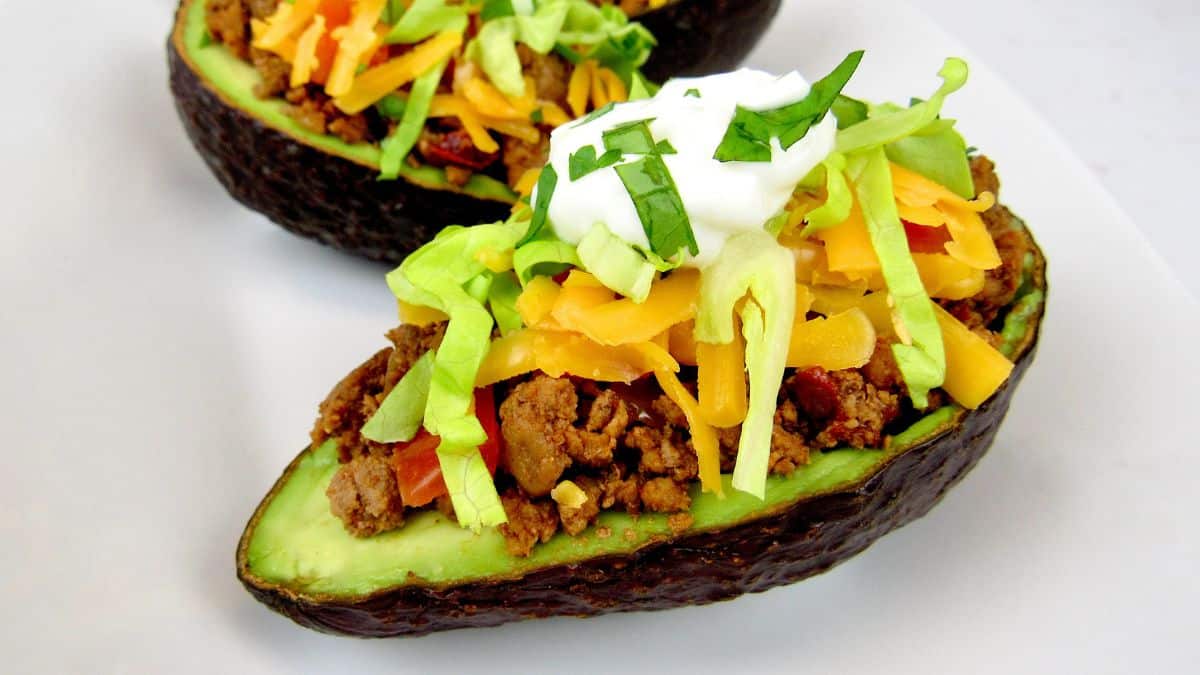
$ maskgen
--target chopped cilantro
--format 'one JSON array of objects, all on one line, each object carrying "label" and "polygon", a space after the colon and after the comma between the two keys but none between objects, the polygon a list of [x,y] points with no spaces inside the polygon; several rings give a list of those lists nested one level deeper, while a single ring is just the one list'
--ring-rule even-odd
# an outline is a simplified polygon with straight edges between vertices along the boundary
[{"label": "chopped cilantro", "polygon": [[687,97],[701,98],[701,94],[699,90],[695,88],[690,88],[685,92],[684,96]]},{"label": "chopped cilantro", "polygon": [[619,150],[609,150],[597,157],[595,146],[588,145],[581,148],[569,157],[569,172],[571,181],[575,181],[600,169],[612,166],[622,160],[624,154]]},{"label": "chopped cilantro", "polygon": [[640,120],[622,124],[618,126],[603,132],[603,142],[606,150],[616,150],[630,154],[652,154],[656,152],[653,138],[648,123],[652,120]]},{"label": "chopped cilantro", "polygon": [[617,166],[616,170],[635,206],[653,252],[663,258],[672,258],[685,248],[693,255],[697,255],[699,251],[687,212],[664,160],[657,154],[650,154],[633,162]]},{"label": "chopped cilantro", "polygon": [[530,114],[530,118],[533,123],[538,124],[542,124],[544,121],[544,114],[542,108],[537,108]]},{"label": "chopped cilantro", "polygon": [[842,90],[861,62],[863,51],[856,51],[847,56],[829,75],[814,84],[804,99],[788,105],[765,111],[754,111],[738,106],[724,137],[713,157],[719,161],[769,162],[772,158],[770,140],[777,137],[785,151],[804,137],[813,124],[819,123],[834,104]]},{"label": "chopped cilantro", "polygon": [[548,164],[542,170],[536,188],[536,199],[533,205],[533,212],[531,221],[524,235],[516,245],[518,247],[534,239],[544,227],[547,220],[550,201],[557,183],[557,174],[553,166]]},{"label": "chopped cilantro", "polygon": [[611,102],[604,106],[593,111],[579,121],[578,124],[580,125],[588,123],[612,111],[615,107],[615,103]]}]

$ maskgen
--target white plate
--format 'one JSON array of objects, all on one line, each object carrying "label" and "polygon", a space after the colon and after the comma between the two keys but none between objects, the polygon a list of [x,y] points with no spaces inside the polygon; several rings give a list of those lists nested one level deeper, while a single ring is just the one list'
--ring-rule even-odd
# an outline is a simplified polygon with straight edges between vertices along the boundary
[{"label": "white plate", "polygon": [[[168,3],[158,1],[89,16],[68,5],[36,3],[5,9],[4,203],[0,407],[8,442],[0,509],[0,650],[6,671],[342,672],[723,671],[1169,672],[1191,667],[1198,589],[1196,416],[1200,311],[1094,180],[1030,109],[976,61],[970,86],[949,105],[971,141],[996,159],[1005,182],[1004,199],[1028,220],[1049,255],[1052,288],[1041,352],[990,455],[933,513],[823,577],[712,607],[584,620],[560,619],[404,641],[366,642],[332,638],[301,629],[254,602],[234,579],[233,548],[245,520],[283,466],[302,448],[319,399],[338,378],[378,347],[395,314],[380,268],[291,237],[228,200],[184,139],[166,91],[162,40],[170,21]],[[931,92],[943,55],[969,53],[905,5],[892,2],[791,2],[752,62],[762,67],[822,73],[853,47],[869,49],[853,93],[902,99]],[[46,51],[47,25],[62,48]]]}]

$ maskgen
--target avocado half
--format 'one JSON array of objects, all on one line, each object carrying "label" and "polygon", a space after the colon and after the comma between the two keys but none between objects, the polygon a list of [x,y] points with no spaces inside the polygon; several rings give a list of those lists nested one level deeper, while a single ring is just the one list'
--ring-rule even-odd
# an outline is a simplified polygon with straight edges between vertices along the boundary
[{"label": "avocado half", "polygon": [[[348,144],[335,137],[309,132],[287,114],[284,100],[260,100],[252,91],[259,78],[253,67],[206,38],[205,0],[181,0],[167,45],[171,90],[186,133],[217,179],[236,200],[291,231],[360,256],[397,263],[447,225],[496,221],[507,217],[517,196],[504,182],[477,173],[462,187],[450,184],[441,168],[402,166],[399,180],[378,181],[380,149],[369,144]],[[659,82],[681,72],[696,73],[727,69],[740,62],[777,12],[781,0],[681,0],[638,17],[655,33],[661,44],[645,71]]]},{"label": "avocado half", "polygon": [[1016,362],[1008,382],[982,406],[972,412],[950,405],[931,412],[892,439],[885,450],[842,449],[816,454],[811,463],[786,476],[769,477],[764,501],[733,490],[726,475],[725,499],[693,489],[693,528],[675,536],[663,514],[603,513],[598,524],[575,538],[561,533],[523,559],[507,554],[502,536],[492,529],[475,535],[435,511],[411,517],[402,529],[361,540],[346,533],[329,508],[325,490],[338,465],[335,442],[305,450],[288,467],[250,519],[237,548],[237,575],[259,601],[305,626],[327,632],[364,637],[410,635],[559,615],[581,616],[709,603],[797,581],[824,571],[864,549],[881,536],[922,516],[976,464],[992,443],[1019,382],[1034,359],[1046,294],[1045,261],[1035,244],[1023,292],[1005,317],[1003,348]]}]

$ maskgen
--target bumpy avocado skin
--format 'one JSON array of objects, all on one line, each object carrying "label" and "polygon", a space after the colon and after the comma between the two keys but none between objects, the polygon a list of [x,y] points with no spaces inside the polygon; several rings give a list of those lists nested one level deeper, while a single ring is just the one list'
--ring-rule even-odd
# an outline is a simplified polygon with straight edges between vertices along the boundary
[{"label": "bumpy avocado skin", "polygon": [[[587,616],[626,611],[657,610],[719,601],[797,581],[820,573],[862,551],[881,536],[924,515],[980,460],[994,439],[1020,381],[1034,360],[1044,304],[1040,305],[1016,351],[1019,357],[1007,383],[983,406],[960,416],[958,423],[932,439],[896,455],[868,479],[846,489],[798,501],[783,512],[717,531],[686,534],[673,540],[652,543],[626,556],[606,556],[544,569],[514,580],[481,581],[447,586],[423,586],[419,583],[385,589],[353,601],[320,595],[305,595],[254,576],[247,555],[252,536],[266,507],[292,474],[299,458],[284,473],[246,527],[237,552],[238,576],[250,593],[266,605],[302,625],[324,632],[361,637],[417,636],[457,628],[492,626],[519,620],[555,616]],[[1045,260],[1035,245],[1033,287],[1046,291]]]},{"label": "bumpy avocado skin", "polygon": [[[178,112],[190,140],[218,180],[235,199],[292,232],[363,257],[397,263],[447,225],[489,222],[508,217],[511,206],[504,202],[478,198],[455,190],[424,187],[402,180],[378,181],[378,169],[327,153],[274,128],[223,99],[188,63],[181,35],[189,3],[200,0],[181,0],[174,29],[167,43],[170,83]],[[644,15],[641,19],[655,34],[661,43],[645,70],[655,81],[663,81],[673,75],[717,72],[736,66],[754,45],[778,9],[781,0],[684,0]]]},{"label": "bumpy avocado skin", "polygon": [[426,188],[402,180],[378,181],[378,169],[326,153],[267,125],[255,117],[224,101],[189,65],[181,53],[178,25],[182,22],[187,2],[182,2],[177,19],[177,28],[167,42],[171,92],[188,137],[217,179],[235,199],[292,232],[363,257],[397,263],[448,224],[491,222],[508,217],[511,204],[481,199],[458,192]]},{"label": "bumpy avocado skin", "polygon": [[635,18],[655,34],[659,44],[642,70],[654,82],[664,82],[671,77],[709,74],[733,69],[741,63],[765,33],[779,10],[782,0],[682,0]]}]

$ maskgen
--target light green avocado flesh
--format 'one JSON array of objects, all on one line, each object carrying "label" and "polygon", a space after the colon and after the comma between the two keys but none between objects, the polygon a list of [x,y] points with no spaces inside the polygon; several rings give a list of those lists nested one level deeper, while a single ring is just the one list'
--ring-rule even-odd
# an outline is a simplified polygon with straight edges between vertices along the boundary
[{"label": "light green avocado flesh", "polygon": [[[636,519],[623,512],[603,512],[598,524],[576,537],[560,534],[547,543],[536,547],[527,559],[508,555],[502,536],[493,528],[474,535],[434,510],[411,516],[401,529],[366,539],[352,537],[331,513],[325,491],[338,467],[336,444],[333,440],[302,454],[290,475],[269,500],[252,530],[246,552],[246,571],[255,580],[311,596],[353,598],[405,584],[448,585],[483,579],[518,578],[536,570],[605,555],[627,555],[646,544],[674,536],[663,514],[644,514]],[[946,431],[957,424],[966,411],[955,405],[933,411],[893,438],[886,450],[840,449],[815,455],[810,463],[788,476],[769,476],[763,501],[732,489],[730,475],[723,476],[725,497],[701,493],[696,485],[692,490],[693,532],[723,529],[785,510],[798,501],[861,484],[895,456]],[[1033,259],[1026,260],[1026,287],[1005,318],[1000,350],[1011,357],[1028,349],[1046,294],[1033,284]],[[601,538],[597,529],[607,527],[608,535]]]},{"label": "light green avocado flesh", "polygon": [[[609,554],[626,554],[651,541],[672,536],[665,514],[644,514],[635,519],[624,512],[606,512],[600,516],[599,525],[610,529],[610,535],[602,539],[594,527],[578,537],[559,535],[524,559],[507,554],[503,537],[493,528],[475,535],[434,510],[410,517],[401,529],[362,540],[346,533],[340,520],[331,514],[325,491],[338,466],[335,440],[303,454],[290,478],[275,495],[255,528],[247,553],[250,571],[259,579],[309,593],[352,597],[410,582],[410,574],[431,585],[488,578],[518,577],[537,569]],[[723,476],[725,498],[700,493],[697,485],[692,492],[693,532],[718,529],[784,509],[800,498],[817,495],[860,482],[898,453],[941,432],[963,411],[955,407],[944,407],[930,414],[896,437],[888,450],[840,450],[816,455],[812,462],[788,477],[774,476],[768,479],[765,502],[732,489],[729,476]]]},{"label": "light green avocado flesh", "polygon": [[[378,170],[380,151],[378,146],[367,143],[349,144],[334,136],[314,133],[301,125],[287,113],[287,102],[279,98],[261,99],[254,94],[254,87],[262,80],[253,66],[239,59],[225,47],[209,40],[205,23],[205,0],[193,0],[187,8],[182,38],[187,57],[193,68],[232,105],[277,130],[283,132],[325,152]],[[518,197],[505,183],[476,173],[459,189],[448,184],[444,170],[429,166],[413,167],[403,162],[400,171],[402,177],[409,182],[430,189],[457,191],[481,199],[513,203]]]}]

